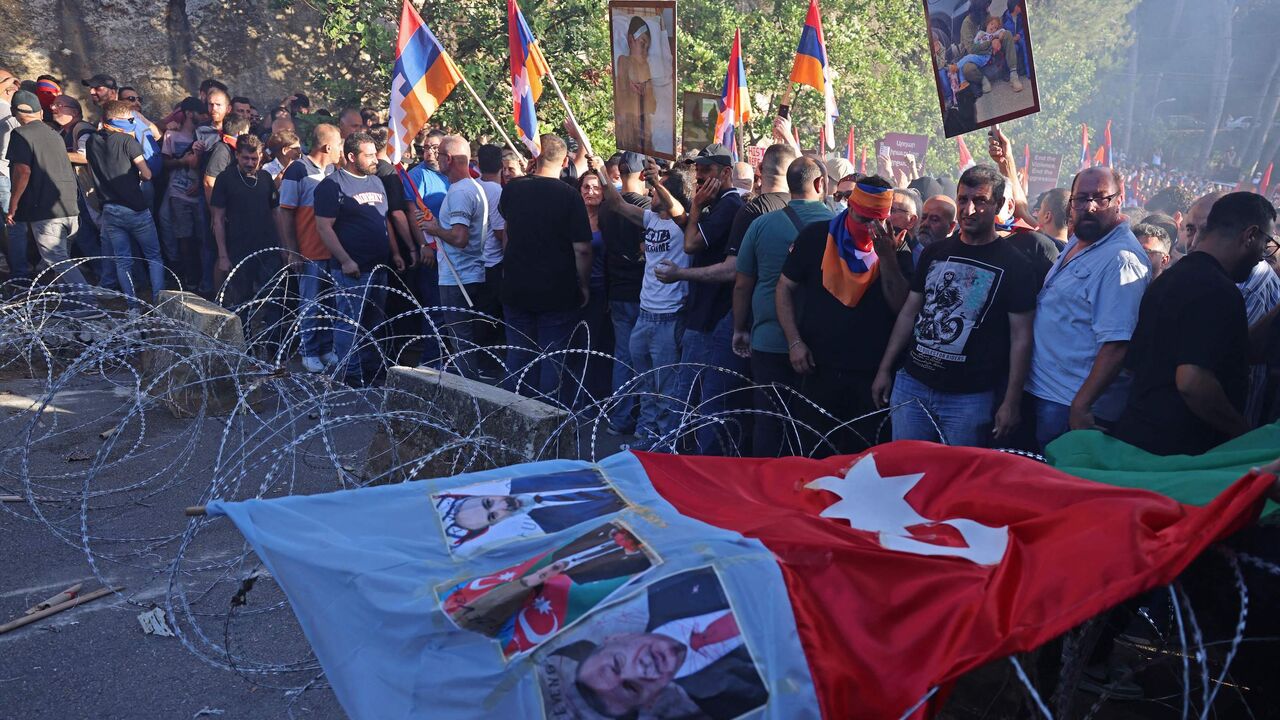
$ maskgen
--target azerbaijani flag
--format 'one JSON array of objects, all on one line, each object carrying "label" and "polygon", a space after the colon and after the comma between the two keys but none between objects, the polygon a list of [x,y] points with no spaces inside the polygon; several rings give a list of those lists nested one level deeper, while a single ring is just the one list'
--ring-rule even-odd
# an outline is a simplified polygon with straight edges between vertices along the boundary
[{"label": "azerbaijani flag", "polygon": [[751,120],[751,113],[745,73],[741,52],[740,30],[736,30],[721,98],[715,133],[715,141],[729,147],[736,161],[737,157],[737,133],[739,127],[743,127]]},{"label": "azerbaijani flag", "polygon": [[391,164],[398,164],[411,144],[413,139],[462,78],[460,72],[440,43],[408,0],[403,0],[397,41],[390,96],[388,154]]},{"label": "azerbaijani flag", "polygon": [[507,0],[510,61],[515,123],[521,140],[536,158],[540,153],[540,146],[536,115],[536,105],[542,93],[541,79],[551,71],[516,1]]},{"label": "azerbaijani flag", "polygon": [[790,77],[791,82],[810,86],[824,95],[826,138],[830,148],[834,148],[834,131],[833,122],[838,113],[834,97],[834,89],[817,0],[810,0],[805,23],[798,46]]},{"label": "azerbaijani flag", "polygon": [[1080,160],[1080,170],[1090,167],[1089,146],[1089,136],[1087,124],[1082,124],[1082,146]]}]

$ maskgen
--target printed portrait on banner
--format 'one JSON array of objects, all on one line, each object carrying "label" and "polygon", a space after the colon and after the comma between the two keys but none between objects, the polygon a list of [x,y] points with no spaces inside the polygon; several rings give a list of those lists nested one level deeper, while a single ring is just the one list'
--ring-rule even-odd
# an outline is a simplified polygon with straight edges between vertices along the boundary
[{"label": "printed portrait on banner", "polygon": [[607,717],[672,718],[714,720],[735,720],[764,706],[770,696],[715,569],[705,567],[685,571],[650,583],[641,593],[595,612],[539,650],[534,657],[547,720],[596,720]]},{"label": "printed portrait on banner", "polygon": [[971,0],[965,3],[953,0],[923,0],[934,81],[938,95],[946,138],[1039,112],[1040,104],[1030,30],[1027,15],[1026,0]]},{"label": "printed portrait on banner", "polygon": [[544,536],[615,513],[625,508],[627,504],[597,468],[592,467],[556,473],[508,478],[465,486],[432,495],[432,501],[443,527],[450,553],[459,557],[468,557],[499,544],[516,539]]},{"label": "printed portrait on banner", "polygon": [[510,658],[533,649],[570,625],[591,609],[607,600],[629,581],[660,563],[660,558],[623,524],[616,521],[603,525],[555,549],[532,556],[520,564],[477,577],[469,578],[436,588],[441,607],[458,628],[499,640],[505,658]]},{"label": "printed portrait on banner", "polygon": [[612,2],[609,7],[610,30],[613,65],[616,146],[621,151],[634,151],[642,154],[674,160],[676,149],[676,90],[677,86],[676,15],[674,0],[637,0],[628,2]]}]

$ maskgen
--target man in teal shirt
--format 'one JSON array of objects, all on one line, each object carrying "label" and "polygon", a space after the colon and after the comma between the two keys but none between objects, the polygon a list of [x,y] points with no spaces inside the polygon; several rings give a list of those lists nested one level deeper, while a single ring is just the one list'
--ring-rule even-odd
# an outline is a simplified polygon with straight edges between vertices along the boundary
[{"label": "man in teal shirt", "polygon": [[[823,201],[826,193],[825,169],[815,158],[798,157],[789,166],[786,175],[790,200],[784,209],[762,215],[751,224],[744,237],[738,255],[733,309],[734,319],[733,350],[740,356],[750,358],[752,376],[756,385],[765,386],[775,383],[791,388],[798,388],[798,380],[789,358],[787,342],[777,319],[775,300],[775,289],[785,260],[800,230],[813,223],[827,223],[834,215]],[[756,415],[753,428],[753,451],[756,456],[769,457],[780,455],[783,450],[784,431],[781,421],[766,415]],[[788,392],[762,389],[755,392],[755,409],[771,413],[786,413],[786,408],[777,401],[790,397]]]}]

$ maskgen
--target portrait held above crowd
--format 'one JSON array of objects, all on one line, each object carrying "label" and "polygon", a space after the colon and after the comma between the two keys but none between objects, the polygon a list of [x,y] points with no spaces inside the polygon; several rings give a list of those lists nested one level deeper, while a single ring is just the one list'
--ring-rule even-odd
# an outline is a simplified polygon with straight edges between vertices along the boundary
[{"label": "portrait held above crowd", "polygon": [[[5,303],[42,302],[53,322],[76,328],[143,322],[176,294],[239,319],[245,345],[265,369],[244,385],[289,377],[368,402],[375,423],[413,413],[384,401],[400,371],[463,392],[479,417],[470,434],[490,442],[484,422],[511,409],[562,423],[529,464],[357,489],[312,497],[204,498],[198,514],[231,518],[285,592],[343,708],[352,717],[419,716],[437,703],[442,717],[653,718],[930,717],[942,710],[958,678],[985,663],[1008,658],[1036,706],[1049,711],[1014,654],[1036,651],[1037,673],[1106,699],[1150,696],[1119,660],[1154,628],[1162,654],[1211,670],[1159,588],[1182,576],[1191,595],[1237,584],[1191,565],[1213,542],[1276,588],[1275,463],[1280,453],[1280,233],[1270,172],[1222,155],[1212,168],[1172,167],[1161,157],[1083,126],[1079,164],[1046,139],[1002,123],[1041,112],[1031,9],[1052,13],[1050,2],[915,0],[920,44],[939,104],[914,109],[933,129],[905,128],[861,145],[838,103],[819,2],[808,0],[791,69],[765,106],[749,89],[742,30],[734,35],[723,77],[683,79],[675,0],[612,0],[597,20],[609,38],[611,136],[586,131],[574,114],[574,78],[557,78],[517,0],[507,0],[511,112],[499,120],[410,1],[402,2],[388,94],[329,109],[300,92],[268,101],[209,78],[163,107],[107,71],[68,83],[46,74],[27,81],[0,67],[0,202]],[[1251,708],[1280,703],[1265,674],[1275,649],[1244,643],[1230,682],[1252,687]],[[1246,631],[1244,599],[1226,615],[1238,636],[1220,667],[1224,678]],[[564,112],[560,127],[539,120],[545,80]],[[461,129],[438,121],[444,102],[475,110]],[[1280,630],[1266,611],[1247,628],[1250,640]],[[465,411],[431,409],[432,424],[466,424]],[[974,158],[964,135],[981,130],[986,152]],[[598,460],[597,438],[624,452]],[[448,694],[468,682],[481,701]],[[937,167],[954,144],[960,167]],[[1231,475],[1199,481],[1204,468]]]}]

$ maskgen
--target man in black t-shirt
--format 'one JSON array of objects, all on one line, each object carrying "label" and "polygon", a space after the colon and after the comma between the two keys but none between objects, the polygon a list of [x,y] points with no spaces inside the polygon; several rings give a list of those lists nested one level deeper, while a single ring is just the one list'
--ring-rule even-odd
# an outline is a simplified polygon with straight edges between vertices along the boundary
[{"label": "man in black t-shirt", "polygon": [[84,152],[102,205],[101,236],[114,255],[117,276],[130,307],[138,307],[138,298],[131,272],[135,260],[132,248],[137,245],[147,262],[151,296],[165,288],[165,273],[156,226],[141,184],[152,179],[151,171],[144,158],[143,149],[135,136],[135,120],[131,105],[125,101],[111,100],[103,105],[103,128],[88,137]]},{"label": "man in black t-shirt", "polygon": [[512,390],[555,397],[558,386],[560,401],[569,403],[575,392],[570,382],[563,382],[565,363],[563,352],[550,357],[517,388],[519,374],[542,353],[564,350],[589,296],[589,282],[591,263],[591,232],[587,211],[579,192],[558,178],[568,152],[565,142],[553,134],[541,136],[541,151],[533,175],[514,180],[504,187],[498,208],[505,221],[507,239],[501,294],[508,346],[507,387]]},{"label": "man in black t-shirt", "polygon": [[[631,335],[639,315],[641,288],[645,266],[645,252],[643,246],[644,228],[627,221],[621,214],[608,209],[607,204],[602,204],[599,213],[599,224],[605,257],[605,276],[610,315],[614,331],[614,357],[611,388],[616,393],[634,377],[630,348]],[[629,151],[619,154],[617,166],[621,184],[620,192],[624,201],[633,206],[648,210],[651,204],[641,174],[645,168],[643,155]],[[625,393],[609,411],[606,432],[618,435],[628,435],[635,431],[638,402],[632,393]]]},{"label": "man in black t-shirt", "polygon": [[861,451],[881,440],[875,434],[883,419],[875,417],[849,425],[844,424],[875,411],[870,388],[895,319],[907,296],[912,263],[910,250],[898,250],[886,223],[891,207],[890,183],[880,176],[870,176],[855,184],[848,199],[850,205],[828,223],[812,223],[799,233],[783,266],[776,289],[776,310],[788,347],[789,361],[800,378],[802,394],[834,417],[813,413],[813,417],[800,418],[823,432],[827,441],[817,446],[817,455]]},{"label": "man in black t-shirt", "polygon": [[25,254],[28,234],[33,237],[45,262],[52,266],[57,264],[61,282],[85,286],[85,280],[77,267],[67,265],[69,240],[78,228],[76,181],[61,136],[42,122],[43,112],[36,96],[26,90],[13,94],[11,109],[20,126],[10,130],[6,155],[12,186],[8,207],[2,209],[11,239],[18,238],[15,249]]},{"label": "man in black t-shirt", "polygon": [[[996,233],[995,220],[1003,201],[1006,180],[993,168],[978,165],[963,173],[956,189],[960,228],[958,235],[923,248],[909,295],[899,314],[871,391],[878,405],[893,407],[893,439],[927,440],[955,445],[984,446],[992,433],[997,438],[1005,437],[1020,423],[1022,390],[1029,369],[1035,299],[1032,271],[1024,256]],[[999,409],[995,408],[994,384],[1007,372],[1007,385]],[[901,370],[893,372],[904,350],[909,350]]]},{"label": "man in black t-shirt", "polygon": [[[1144,295],[1125,364],[1135,374],[1128,402],[1112,433],[1120,439],[1156,455],[1201,454],[1250,430],[1244,412],[1248,382],[1248,361],[1252,342],[1260,349],[1266,345],[1265,331],[1250,335],[1243,297],[1235,284],[1246,280],[1255,264],[1277,249],[1274,206],[1255,193],[1236,192],[1215,201],[1193,251],[1155,280]],[[1274,320],[1260,327],[1274,327]]]}]

